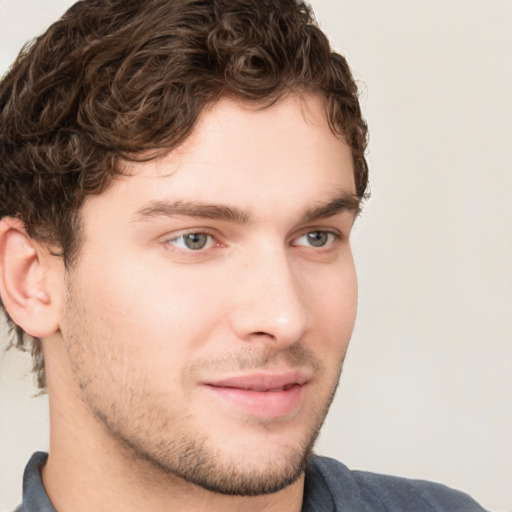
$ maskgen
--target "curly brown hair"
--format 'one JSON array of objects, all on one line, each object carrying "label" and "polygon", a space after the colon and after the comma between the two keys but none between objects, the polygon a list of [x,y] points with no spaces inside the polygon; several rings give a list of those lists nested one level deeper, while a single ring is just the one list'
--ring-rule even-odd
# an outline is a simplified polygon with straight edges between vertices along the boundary
[{"label": "curly brown hair", "polygon": [[[368,168],[365,158],[367,127],[362,117],[356,85],[344,57],[332,51],[326,37],[315,22],[311,9],[304,2],[289,0],[83,0],[73,6],[41,36],[25,47],[0,84],[0,218],[11,216],[22,220],[30,236],[53,247],[69,268],[80,247],[80,209],[87,195],[103,193],[119,172],[118,160],[149,160],[172,150],[190,135],[202,110],[224,95],[265,107],[292,92],[319,92],[325,97],[326,113],[332,131],[349,145],[352,151],[357,195],[362,199],[367,188]],[[30,338],[6,316],[15,335],[12,344],[21,349],[31,348],[39,387],[45,389],[44,363],[39,340]]]}]

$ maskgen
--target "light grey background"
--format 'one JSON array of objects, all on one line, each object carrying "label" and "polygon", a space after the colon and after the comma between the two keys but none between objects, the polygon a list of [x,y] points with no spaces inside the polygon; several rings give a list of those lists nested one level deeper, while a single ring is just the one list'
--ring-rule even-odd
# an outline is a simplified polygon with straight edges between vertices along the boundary
[{"label": "light grey background", "polygon": [[[502,0],[314,0],[318,19],[335,46],[347,57],[361,83],[363,106],[371,128],[370,158],[373,196],[354,232],[354,248],[360,283],[359,316],[338,394],[316,451],[334,456],[354,468],[434,480],[465,490],[492,511],[512,512],[512,170],[512,1]],[[46,398],[34,398],[28,357],[12,351],[0,356],[0,511],[8,511],[19,500],[23,467],[32,451],[48,447]],[[61,0],[0,0],[0,72],[6,69],[25,40],[41,31],[72,2]]]}]

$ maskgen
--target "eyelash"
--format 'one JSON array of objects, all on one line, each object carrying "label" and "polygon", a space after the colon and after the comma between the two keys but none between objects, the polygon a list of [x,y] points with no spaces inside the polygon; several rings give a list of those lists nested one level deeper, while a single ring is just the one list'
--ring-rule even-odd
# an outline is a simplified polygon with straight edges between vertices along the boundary
[{"label": "eyelash", "polygon": [[[307,247],[320,250],[330,247],[337,241],[342,237],[337,231],[321,229],[314,229],[308,231],[302,235],[294,239],[295,240],[306,237],[313,234],[318,234],[327,235],[329,241],[324,245],[319,246],[309,245]],[[291,244],[294,245],[298,244]]]},{"label": "eyelash", "polygon": [[[203,235],[207,237],[212,241],[215,240],[215,236],[206,231],[190,231],[181,234],[172,238],[167,240],[166,244],[176,247],[176,246],[171,243],[181,239],[184,241],[186,237],[191,237],[195,235]],[[205,247],[207,248],[202,247],[195,250],[189,247],[177,247],[180,250],[188,251],[193,252],[198,252],[206,250],[212,247]],[[214,245],[220,245],[218,242]]]},{"label": "eyelash", "polygon": [[[293,239],[291,246],[302,246],[320,250],[328,248],[335,244],[341,237],[340,233],[334,230],[318,229],[312,229]],[[220,243],[214,243],[208,247],[208,240],[206,241],[205,246],[194,249],[188,246],[180,247],[171,242],[176,242],[181,239],[183,241],[183,245],[186,245],[186,237],[192,237],[195,235],[202,235],[207,236],[210,242],[215,242],[215,236],[207,231],[189,231],[174,237],[167,240],[166,244],[186,252],[194,252],[199,253],[220,245]],[[313,234],[318,234],[327,235],[328,238],[326,244],[318,246],[292,243],[297,240]]]}]

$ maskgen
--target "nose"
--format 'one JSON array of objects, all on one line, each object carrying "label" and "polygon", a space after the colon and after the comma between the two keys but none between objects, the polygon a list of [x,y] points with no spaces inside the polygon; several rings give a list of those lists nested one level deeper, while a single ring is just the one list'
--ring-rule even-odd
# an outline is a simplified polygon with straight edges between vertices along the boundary
[{"label": "nose", "polygon": [[300,285],[300,277],[288,260],[285,248],[277,250],[271,250],[267,247],[250,258],[250,262],[245,262],[243,269],[237,277],[237,284],[236,302],[233,307],[231,320],[232,328],[238,339],[246,341],[262,341],[273,344],[277,350],[300,340],[303,336],[308,327],[308,312],[303,291]]}]

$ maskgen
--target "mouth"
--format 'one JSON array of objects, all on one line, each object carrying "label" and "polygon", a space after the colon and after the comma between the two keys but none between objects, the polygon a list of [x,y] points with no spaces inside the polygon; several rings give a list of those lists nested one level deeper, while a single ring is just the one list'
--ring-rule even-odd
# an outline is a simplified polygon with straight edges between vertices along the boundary
[{"label": "mouth", "polygon": [[264,373],[258,373],[236,376],[204,383],[204,387],[228,407],[233,408],[242,414],[266,419],[291,417],[299,411],[304,401],[306,389],[311,379],[311,373],[303,371],[290,371],[278,374]]}]

